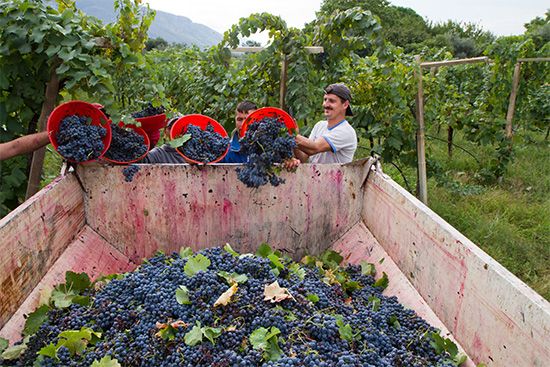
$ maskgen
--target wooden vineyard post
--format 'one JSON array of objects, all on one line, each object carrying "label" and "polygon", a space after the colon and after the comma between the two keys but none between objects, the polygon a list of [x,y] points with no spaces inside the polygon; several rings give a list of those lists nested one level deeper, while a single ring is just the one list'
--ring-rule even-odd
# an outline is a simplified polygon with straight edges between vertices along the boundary
[{"label": "wooden vineyard post", "polygon": [[519,87],[520,78],[521,64],[527,62],[550,62],[550,57],[538,57],[536,58],[518,58],[515,66],[513,75],[512,84],[512,88],[510,96],[508,109],[506,119],[506,126],[505,131],[507,139],[511,139],[513,135],[513,128],[512,123],[515,110],[516,100]]},{"label": "wooden vineyard post", "polygon": [[427,192],[427,173],[426,168],[425,145],[424,107],[423,94],[422,71],[420,56],[416,54],[415,61],[416,59],[415,72],[418,83],[418,87],[416,99],[416,119],[418,124],[417,131],[417,147],[418,181],[418,194],[419,198],[424,204],[428,205]]},{"label": "wooden vineyard post", "polygon": [[[51,70],[50,80],[47,84],[45,93],[45,97],[38,123],[38,132],[41,132],[45,130],[47,120],[55,105],[59,91],[59,79],[56,70],[59,64],[55,63]],[[42,147],[33,153],[27,188],[25,197],[25,201],[39,191],[40,183],[44,160],[46,147]]]},{"label": "wooden vineyard post", "polygon": [[517,62],[514,69],[512,83],[512,88],[510,96],[508,109],[506,119],[506,138],[511,139],[513,135],[512,122],[515,110],[517,93],[518,91],[520,76],[521,62]]},{"label": "wooden vineyard post", "polygon": [[284,54],[283,55],[283,56],[281,68],[280,87],[280,91],[279,106],[282,110],[285,110],[285,99],[287,88],[287,84],[288,62],[288,55]]}]

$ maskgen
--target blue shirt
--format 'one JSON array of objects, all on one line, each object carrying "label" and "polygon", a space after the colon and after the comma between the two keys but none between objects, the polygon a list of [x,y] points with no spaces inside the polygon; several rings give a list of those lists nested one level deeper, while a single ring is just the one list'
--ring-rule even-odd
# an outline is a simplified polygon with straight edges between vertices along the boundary
[{"label": "blue shirt", "polygon": [[241,148],[239,140],[238,132],[235,130],[232,134],[229,150],[227,154],[219,163],[247,163],[247,155],[240,153]]}]

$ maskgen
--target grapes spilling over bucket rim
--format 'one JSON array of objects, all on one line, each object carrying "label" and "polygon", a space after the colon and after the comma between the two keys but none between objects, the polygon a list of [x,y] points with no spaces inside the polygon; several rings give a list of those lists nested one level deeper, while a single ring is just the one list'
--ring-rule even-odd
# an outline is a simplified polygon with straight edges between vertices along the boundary
[{"label": "grapes spilling over bucket rim", "polygon": [[265,107],[257,110],[250,114],[245,120],[240,128],[239,135],[241,138],[245,135],[247,130],[250,125],[263,119],[267,117],[272,118],[276,118],[280,120],[284,123],[288,130],[290,135],[294,133],[298,126],[296,122],[288,113],[281,109],[274,107]]}]

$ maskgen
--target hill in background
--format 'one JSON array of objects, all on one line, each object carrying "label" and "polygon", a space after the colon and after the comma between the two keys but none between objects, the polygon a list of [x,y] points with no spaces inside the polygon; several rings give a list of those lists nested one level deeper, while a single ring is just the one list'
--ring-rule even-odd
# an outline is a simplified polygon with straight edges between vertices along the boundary
[{"label": "hill in background", "polygon": [[[195,23],[189,18],[168,13],[156,10],[156,16],[149,30],[149,38],[155,38],[159,37],[170,43],[175,43],[198,46],[202,48],[212,46],[218,43],[222,40],[222,35],[214,30],[202,24]],[[104,22],[113,22],[116,18],[113,4],[113,0],[76,0],[77,8],[81,10],[88,15],[96,17]]]}]

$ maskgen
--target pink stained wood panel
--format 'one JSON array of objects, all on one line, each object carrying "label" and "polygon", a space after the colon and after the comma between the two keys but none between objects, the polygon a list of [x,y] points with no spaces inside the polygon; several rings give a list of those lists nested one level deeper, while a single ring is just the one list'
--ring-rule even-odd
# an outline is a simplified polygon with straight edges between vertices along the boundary
[{"label": "pink stained wood panel", "polygon": [[343,167],[339,165],[303,165],[294,173],[282,172],[286,183],[276,187],[268,185],[258,189],[248,188],[236,178],[236,165],[193,166],[185,165],[143,165],[131,183],[124,182],[123,167],[89,166],[79,169],[88,193],[86,200],[86,215],[89,225],[134,261],[138,262],[160,249],[166,252],[176,251],[183,246],[189,246],[196,250],[206,247],[219,246],[229,243],[241,252],[254,252],[259,244],[266,242],[274,247],[283,249],[298,259],[306,253],[319,253],[360,220],[362,195],[359,190],[365,170],[362,164]]},{"label": "pink stained wood panel", "polygon": [[475,363],[483,362],[490,366],[544,367],[550,364],[550,304],[478,247],[396,183],[380,174],[373,174],[369,178],[366,188],[362,215],[366,226],[436,314],[465,349]]},{"label": "pink stained wood panel", "polygon": [[84,272],[88,274],[92,281],[102,275],[106,275],[116,273],[121,273],[133,270],[136,266],[126,257],[114,248],[87,226],[84,226],[78,236],[67,248],[54,264],[12,317],[0,331],[0,337],[8,339],[12,343],[21,339],[21,332],[23,329],[25,321],[25,315],[35,310],[39,305],[40,297],[43,290],[49,289],[58,284],[65,282],[65,275],[66,271],[72,271],[78,273]]},{"label": "pink stained wood panel", "polygon": [[82,190],[74,176],[70,175],[55,180],[5,217],[0,222],[0,328],[8,320],[76,235],[84,224],[84,206]]},{"label": "pink stained wood panel", "polygon": [[[432,326],[441,330],[441,334],[447,338],[454,339],[445,325],[430,308],[420,295],[374,237],[368,230],[362,221],[360,222],[333,244],[332,249],[340,253],[344,258],[345,263],[358,265],[363,261],[374,264],[376,269],[376,278],[378,279],[384,272],[388,275],[389,283],[388,287],[384,290],[383,294],[387,296],[396,296],[401,304],[407,308],[412,309]],[[476,365],[469,359],[460,367],[473,367]],[[464,353],[463,349],[459,344],[459,349]]]}]

